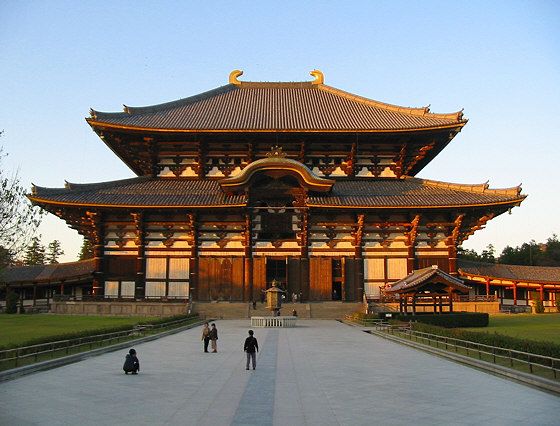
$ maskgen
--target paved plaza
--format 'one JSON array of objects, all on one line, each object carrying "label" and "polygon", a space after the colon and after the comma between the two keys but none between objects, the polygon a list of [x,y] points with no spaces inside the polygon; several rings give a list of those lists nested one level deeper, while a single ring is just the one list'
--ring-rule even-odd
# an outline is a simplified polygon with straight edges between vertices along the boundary
[{"label": "paved plaza", "polygon": [[0,383],[0,425],[7,425],[272,425],[517,425],[558,425],[560,402],[559,397],[370,335],[356,328],[333,321],[300,321],[298,327],[290,329],[254,329],[262,350],[257,359],[257,370],[245,371],[245,357],[242,348],[249,326],[249,321],[223,321],[216,322],[219,331],[218,354],[203,354],[199,327],[135,346],[141,363],[141,372],[138,376],[126,375],[121,370],[126,350],[109,353],[73,364]]}]

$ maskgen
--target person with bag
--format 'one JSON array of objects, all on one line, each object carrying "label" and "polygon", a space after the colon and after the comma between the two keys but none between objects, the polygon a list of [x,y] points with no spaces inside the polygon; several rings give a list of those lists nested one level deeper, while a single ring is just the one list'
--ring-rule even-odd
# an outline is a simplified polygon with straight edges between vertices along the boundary
[{"label": "person with bag", "polygon": [[212,353],[217,353],[217,348],[218,332],[215,323],[213,323],[212,322],[210,331],[209,336],[211,343]]},{"label": "person with bag", "polygon": [[208,347],[210,340],[210,330],[208,322],[205,322],[203,326],[202,332],[202,336],[201,340],[203,340],[204,344],[204,352],[208,354]]},{"label": "person with bag", "polygon": [[256,353],[259,349],[257,339],[252,335],[254,334],[253,330],[248,330],[249,335],[246,339],[244,345],[244,350],[247,356],[246,365],[246,370],[249,370],[250,361],[252,361],[252,366],[254,371],[256,368]]}]

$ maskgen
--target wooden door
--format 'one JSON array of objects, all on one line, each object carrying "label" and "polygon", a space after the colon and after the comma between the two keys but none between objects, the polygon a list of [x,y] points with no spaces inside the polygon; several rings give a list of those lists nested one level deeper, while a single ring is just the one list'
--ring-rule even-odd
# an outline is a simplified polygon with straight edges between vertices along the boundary
[{"label": "wooden door", "polygon": [[244,293],[244,259],[241,257],[231,257],[232,264],[231,271],[231,289],[230,300],[235,301],[242,301]]},{"label": "wooden door", "polygon": [[345,301],[360,301],[362,297],[361,292],[361,288],[363,288],[362,271],[363,259],[345,258],[345,270],[344,277]]},{"label": "wooden door", "polygon": [[332,259],[327,257],[313,257],[309,259],[309,301],[326,301],[332,299]]},{"label": "wooden door", "polygon": [[263,293],[266,289],[266,257],[254,257],[253,260],[253,300],[257,301],[261,301],[263,297]]}]

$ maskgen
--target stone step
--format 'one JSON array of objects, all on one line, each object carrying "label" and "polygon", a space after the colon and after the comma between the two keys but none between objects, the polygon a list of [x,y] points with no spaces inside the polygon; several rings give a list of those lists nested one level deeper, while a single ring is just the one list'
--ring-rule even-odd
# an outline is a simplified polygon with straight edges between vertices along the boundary
[{"label": "stone step", "polygon": [[[314,302],[310,303],[284,303],[281,310],[281,315],[292,315],[293,310],[296,310],[297,316],[301,319],[340,319],[347,315],[351,314],[358,311],[363,311],[363,304],[351,302]],[[235,319],[250,318],[250,316],[270,316],[271,312],[267,309],[265,304],[258,303],[255,310],[250,303],[242,302],[193,302],[192,311],[199,314],[203,318],[228,319]]]}]

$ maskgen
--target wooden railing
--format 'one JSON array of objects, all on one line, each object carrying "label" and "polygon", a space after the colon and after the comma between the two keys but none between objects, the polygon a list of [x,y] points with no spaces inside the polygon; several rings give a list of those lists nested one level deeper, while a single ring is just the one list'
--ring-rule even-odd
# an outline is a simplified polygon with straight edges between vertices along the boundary
[{"label": "wooden railing", "polygon": [[[556,379],[560,378],[560,359],[552,357],[510,349],[498,347],[470,341],[427,333],[412,330],[407,327],[392,327],[383,325],[383,326],[376,327],[376,331],[381,331],[431,346],[449,351],[459,352],[459,350],[466,352],[467,356],[473,357],[501,365],[505,364],[511,368],[520,365],[526,366],[530,374],[535,374],[535,368],[544,369],[552,373],[552,377]],[[498,363],[499,359],[503,363]]]},{"label": "wooden railing", "polygon": [[55,341],[41,344],[19,347],[0,351],[0,370],[4,370],[17,367],[23,364],[28,364],[48,359],[52,359],[71,354],[93,349],[96,347],[106,346],[133,338],[143,336],[147,334],[178,327],[189,322],[193,322],[196,317],[188,317],[177,320],[156,324],[141,324],[122,331],[86,336],[79,338]]}]

